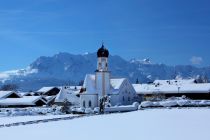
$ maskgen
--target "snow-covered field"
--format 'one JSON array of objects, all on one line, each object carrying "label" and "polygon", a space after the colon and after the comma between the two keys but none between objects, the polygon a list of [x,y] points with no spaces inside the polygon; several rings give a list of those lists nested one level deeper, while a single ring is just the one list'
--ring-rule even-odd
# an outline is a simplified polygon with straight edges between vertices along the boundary
[{"label": "snow-covered field", "polygon": [[29,107],[27,108],[0,108],[0,118],[2,117],[21,116],[30,116],[47,115],[63,115],[63,113],[61,111],[61,107]]},{"label": "snow-covered field", "polygon": [[23,126],[17,126],[6,128],[0,128],[0,140],[31,140],[44,139],[57,140],[61,139],[94,140],[136,140],[186,140],[210,139],[209,127],[210,129],[210,108],[194,108],[189,109],[185,109],[149,109],[126,113],[121,113],[105,115],[85,117],[76,119],[54,122],[35,124]]},{"label": "snow-covered field", "polygon": [[38,115],[36,116],[24,116],[8,117],[0,117],[0,125],[5,124],[15,123],[20,122],[24,122],[31,121],[40,120],[49,119],[58,118],[62,118],[71,116],[75,116],[73,115]]}]

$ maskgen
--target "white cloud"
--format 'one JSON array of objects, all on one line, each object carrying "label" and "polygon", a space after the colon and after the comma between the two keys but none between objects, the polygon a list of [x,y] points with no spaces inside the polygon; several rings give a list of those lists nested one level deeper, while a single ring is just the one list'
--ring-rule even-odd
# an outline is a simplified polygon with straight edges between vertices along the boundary
[{"label": "white cloud", "polygon": [[34,73],[38,73],[38,69],[32,69],[29,67],[28,67],[25,69],[14,70],[8,71],[0,72],[0,82],[3,82],[4,84],[5,81],[10,79],[11,77],[16,76],[26,76]]},{"label": "white cloud", "polygon": [[197,65],[201,64],[203,62],[203,58],[201,57],[193,56],[190,60],[192,64]]}]

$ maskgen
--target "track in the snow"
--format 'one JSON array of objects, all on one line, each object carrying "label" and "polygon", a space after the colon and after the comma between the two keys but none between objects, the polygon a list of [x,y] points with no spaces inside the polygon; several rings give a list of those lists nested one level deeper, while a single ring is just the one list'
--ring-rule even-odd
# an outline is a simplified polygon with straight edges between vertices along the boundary
[{"label": "track in the snow", "polygon": [[81,116],[73,116],[58,118],[47,119],[39,120],[27,121],[23,122],[19,122],[4,124],[0,124],[0,128],[9,127],[18,126],[25,125],[36,124],[43,123],[52,122],[64,120],[70,120],[78,118],[84,117],[84,115],[79,115]]}]

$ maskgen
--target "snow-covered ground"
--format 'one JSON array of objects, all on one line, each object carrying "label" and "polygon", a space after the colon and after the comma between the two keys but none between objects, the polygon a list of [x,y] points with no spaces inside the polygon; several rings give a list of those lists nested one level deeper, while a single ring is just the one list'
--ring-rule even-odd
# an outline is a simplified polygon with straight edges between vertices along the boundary
[{"label": "snow-covered ground", "polygon": [[54,122],[35,124],[23,126],[18,126],[6,128],[0,128],[0,140],[37,140],[37,138],[42,139],[47,139],[56,140],[61,139],[94,140],[108,140],[106,139],[115,140],[178,140],[185,140],[210,139],[209,127],[210,129],[210,108],[194,108],[192,109],[149,109],[126,113],[121,113],[105,115],[94,116],[86,117],[70,120]]},{"label": "snow-covered ground", "polygon": [[0,117],[0,125],[5,124],[15,123],[20,122],[25,122],[30,121],[41,120],[48,119],[59,118],[63,118],[71,116],[75,116],[73,115],[69,115],[70,114],[66,115],[45,115],[29,116],[20,116],[12,117],[14,116],[6,117]]},{"label": "snow-covered ground", "polygon": [[205,107],[210,106],[210,100],[194,100],[188,99],[184,97],[172,97],[164,100],[158,101],[147,101],[141,102],[140,108],[141,107],[145,108],[148,107]]},{"label": "snow-covered ground", "polygon": [[45,115],[63,115],[63,113],[61,111],[61,107],[30,107],[26,108],[0,108],[0,117],[13,116],[30,116]]}]

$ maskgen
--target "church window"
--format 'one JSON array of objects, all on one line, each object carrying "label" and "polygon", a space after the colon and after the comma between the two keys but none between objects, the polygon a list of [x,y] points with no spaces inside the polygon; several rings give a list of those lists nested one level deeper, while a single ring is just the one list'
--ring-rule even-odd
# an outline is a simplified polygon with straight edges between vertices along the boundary
[{"label": "church window", "polygon": [[85,101],[83,101],[83,106],[85,109]]},{"label": "church window", "polygon": [[124,95],[123,97],[123,101],[125,101]]},{"label": "church window", "polygon": [[93,106],[91,105],[91,101],[89,101],[89,107]]},{"label": "church window", "polygon": [[128,97],[128,101],[130,101],[130,97]]}]

